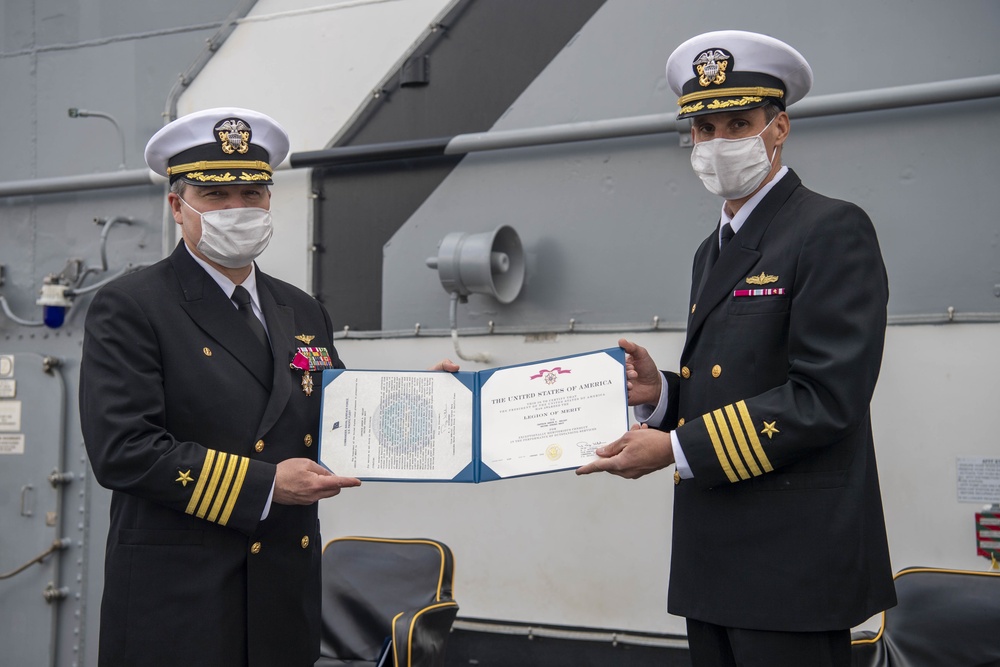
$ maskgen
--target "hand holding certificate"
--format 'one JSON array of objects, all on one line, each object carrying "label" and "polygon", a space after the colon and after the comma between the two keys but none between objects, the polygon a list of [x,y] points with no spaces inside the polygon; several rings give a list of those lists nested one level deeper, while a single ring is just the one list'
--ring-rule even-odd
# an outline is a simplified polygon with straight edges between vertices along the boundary
[{"label": "hand holding certificate", "polygon": [[628,427],[624,350],[612,349],[483,371],[453,373],[340,370],[324,370],[320,450],[321,463],[340,474],[367,479],[477,482],[577,468],[595,459],[595,449],[619,438]]}]

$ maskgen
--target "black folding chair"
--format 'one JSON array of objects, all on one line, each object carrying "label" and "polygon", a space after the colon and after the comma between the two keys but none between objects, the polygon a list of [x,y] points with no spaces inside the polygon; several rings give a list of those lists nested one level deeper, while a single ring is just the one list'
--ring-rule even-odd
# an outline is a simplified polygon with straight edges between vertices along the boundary
[{"label": "black folding chair", "polygon": [[917,567],[900,570],[894,577],[898,605],[883,612],[881,627],[877,632],[867,631],[855,632],[852,637],[852,661],[854,667],[1000,667],[1000,573]]},{"label": "black folding chair", "polygon": [[444,664],[444,654],[450,632],[459,607],[452,597],[453,575],[453,554],[447,545],[432,539],[401,539],[366,537],[345,537],[332,540],[324,547],[322,565],[323,584],[321,655],[315,666],[439,667]]}]

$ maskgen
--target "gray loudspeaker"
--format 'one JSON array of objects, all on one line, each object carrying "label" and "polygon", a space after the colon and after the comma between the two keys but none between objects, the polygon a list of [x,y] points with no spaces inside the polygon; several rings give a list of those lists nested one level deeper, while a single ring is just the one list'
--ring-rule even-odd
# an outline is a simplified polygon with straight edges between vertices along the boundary
[{"label": "gray loudspeaker", "polygon": [[426,259],[427,266],[438,270],[440,280],[446,292],[464,297],[473,292],[491,295],[503,304],[511,303],[518,295],[522,287],[524,275],[524,260],[521,242],[515,230],[511,226],[503,225],[491,232],[472,234],[457,232],[447,234],[439,245],[437,256]]}]

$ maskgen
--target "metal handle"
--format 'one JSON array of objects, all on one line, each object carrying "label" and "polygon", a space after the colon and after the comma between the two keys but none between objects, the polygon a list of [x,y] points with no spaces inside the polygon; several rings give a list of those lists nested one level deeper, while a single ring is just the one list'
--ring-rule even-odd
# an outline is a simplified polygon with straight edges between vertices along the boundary
[{"label": "metal handle", "polygon": [[29,495],[33,498],[32,492],[34,487],[30,484],[22,487],[21,491],[20,512],[21,516],[29,517],[33,515],[33,509],[28,506]]}]

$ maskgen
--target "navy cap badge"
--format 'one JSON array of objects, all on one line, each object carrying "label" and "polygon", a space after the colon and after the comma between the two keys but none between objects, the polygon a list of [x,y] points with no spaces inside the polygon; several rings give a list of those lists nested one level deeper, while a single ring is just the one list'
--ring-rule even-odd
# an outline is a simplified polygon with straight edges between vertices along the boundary
[{"label": "navy cap badge", "polygon": [[704,51],[693,61],[692,66],[698,78],[698,82],[703,88],[712,84],[721,85],[726,81],[726,72],[730,68],[733,59],[732,55],[722,49],[715,48]]},{"label": "navy cap badge", "polygon": [[250,147],[251,127],[244,121],[237,118],[232,118],[224,121],[214,128],[221,146],[222,151],[227,154],[231,154],[235,153],[244,154],[248,152]]}]

